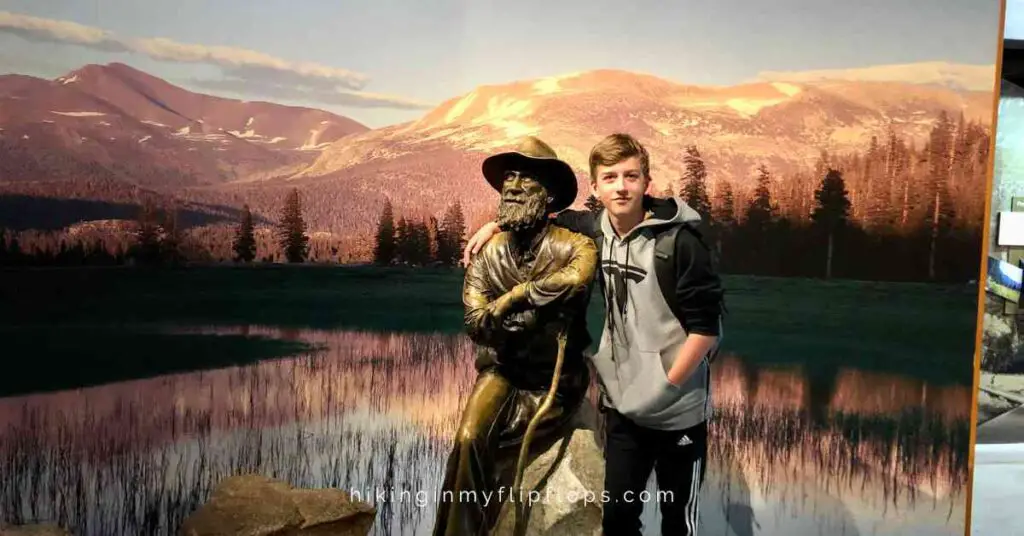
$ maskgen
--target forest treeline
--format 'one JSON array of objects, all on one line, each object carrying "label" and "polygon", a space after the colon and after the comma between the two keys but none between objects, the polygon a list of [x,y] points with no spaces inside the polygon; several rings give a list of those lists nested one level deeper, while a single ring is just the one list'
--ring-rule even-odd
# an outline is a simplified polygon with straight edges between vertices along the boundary
[{"label": "forest treeline", "polygon": [[884,138],[872,137],[866,150],[845,154],[821,153],[813,169],[781,178],[764,165],[757,168],[754,191],[739,192],[729,180],[708,181],[714,170],[708,169],[697,147],[688,147],[684,160],[686,171],[674,185],[675,192],[706,217],[703,226],[724,273],[911,281],[963,281],[978,279],[990,138],[985,126],[941,113],[923,146],[918,147],[889,130]]},{"label": "forest treeline", "polygon": [[[58,232],[36,231],[0,232],[0,266],[162,265],[169,266],[199,263],[233,262],[238,263],[351,263],[355,259],[345,256],[340,241],[328,233],[309,233],[298,189],[293,189],[287,194],[276,225],[257,225],[248,206],[242,208],[240,220],[233,228],[222,226],[200,226],[187,228],[180,223],[181,209],[146,199],[134,221],[89,222]],[[423,221],[396,215],[387,200],[373,242],[373,262],[377,264],[417,266],[458,264],[465,242],[466,226],[461,204],[457,201],[448,208],[440,221],[431,216]]]},{"label": "forest treeline", "polygon": [[278,225],[257,227],[248,206],[244,206],[238,224],[233,229],[221,226],[204,226],[187,228],[179,221],[180,207],[162,206],[159,202],[148,199],[143,202],[135,221],[127,222],[116,221],[88,222],[59,232],[31,231],[14,232],[6,231],[0,234],[0,265],[27,266],[121,265],[168,266],[229,261],[245,263],[260,262],[285,262],[292,263],[337,261],[339,253],[337,244],[315,233],[310,234],[303,216],[299,191],[293,188],[285,197]]},{"label": "forest treeline", "polygon": [[[763,164],[753,171],[753,179],[718,176],[695,145],[687,147],[683,156],[685,172],[657,195],[679,195],[704,216],[703,229],[724,273],[914,281],[964,281],[978,278],[990,136],[984,125],[941,113],[921,146],[888,130],[883,136],[873,137],[863,150],[840,154],[822,153],[811,168],[782,174]],[[401,264],[405,265],[456,265],[467,234],[475,230],[477,222],[468,222],[462,201],[455,198],[439,216],[401,215],[387,198],[377,217],[375,233],[357,239],[326,232],[308,232],[298,190],[284,190],[276,225],[254,225],[248,205],[235,225],[206,225],[184,229],[176,220],[177,208],[146,199],[135,222],[86,222],[61,231],[5,231],[0,238],[0,265],[171,264],[186,262],[292,262]],[[595,210],[600,204],[591,195],[585,206]]]}]

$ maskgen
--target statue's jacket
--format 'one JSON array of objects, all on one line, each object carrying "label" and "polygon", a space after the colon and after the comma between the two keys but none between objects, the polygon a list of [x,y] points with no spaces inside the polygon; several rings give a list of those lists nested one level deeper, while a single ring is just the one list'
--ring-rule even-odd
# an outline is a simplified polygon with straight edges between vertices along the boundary
[{"label": "statue's jacket", "polygon": [[[566,345],[560,385],[579,388],[580,379],[588,377],[584,352],[591,342],[586,325],[586,309],[589,303],[591,285],[596,273],[597,254],[595,242],[589,237],[552,224],[536,237],[532,245],[522,251],[514,245],[510,232],[499,233],[488,242],[467,269],[464,286],[465,324],[469,337],[480,346],[475,365],[478,371],[495,366],[518,387],[525,389],[546,390],[551,383],[558,350],[558,333],[564,329],[566,333]],[[508,292],[516,293],[524,307],[514,313],[504,326],[489,325],[486,305]]]}]

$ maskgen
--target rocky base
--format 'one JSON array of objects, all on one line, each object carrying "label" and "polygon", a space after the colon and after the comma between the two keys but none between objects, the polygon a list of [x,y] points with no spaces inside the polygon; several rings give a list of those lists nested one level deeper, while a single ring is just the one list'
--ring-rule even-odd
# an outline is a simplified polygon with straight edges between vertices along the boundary
[{"label": "rocky base", "polygon": [[241,475],[227,478],[216,487],[209,501],[185,521],[181,534],[185,536],[364,536],[368,534],[376,516],[376,509],[368,504],[351,500],[345,492],[335,489],[296,489],[286,483],[255,475]]},{"label": "rocky base", "polygon": [[506,502],[499,516],[498,523],[493,534],[497,536],[527,536],[600,535],[602,513],[600,499],[604,484],[603,457],[592,429],[592,424],[587,428],[576,429],[570,437],[559,441],[535,459],[526,469],[523,479],[522,493],[528,498],[531,491],[534,492],[532,505],[528,499],[522,506],[525,512],[526,532],[519,534],[515,533],[516,505]]}]

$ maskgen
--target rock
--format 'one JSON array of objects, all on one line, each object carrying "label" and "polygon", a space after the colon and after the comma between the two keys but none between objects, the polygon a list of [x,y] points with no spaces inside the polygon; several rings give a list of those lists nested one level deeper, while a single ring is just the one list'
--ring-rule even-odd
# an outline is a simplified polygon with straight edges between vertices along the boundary
[{"label": "rock", "polygon": [[336,489],[296,489],[286,483],[257,475],[241,475],[227,478],[215,488],[210,500],[185,521],[181,534],[185,536],[366,536],[376,516],[376,509],[368,504],[351,500],[346,492]]},{"label": "rock", "polygon": [[[517,536],[568,535],[600,535],[602,511],[600,499],[604,483],[604,460],[592,429],[577,428],[570,437],[560,440],[529,464],[524,474],[522,487],[524,496],[528,496],[531,490],[535,493],[532,505],[526,502],[528,526],[525,534]],[[515,536],[515,506],[507,501],[501,510],[494,535],[499,536]]]},{"label": "rock", "polygon": [[8,526],[0,527],[0,536],[72,536],[70,532],[54,524],[39,524],[35,525],[15,526]]}]

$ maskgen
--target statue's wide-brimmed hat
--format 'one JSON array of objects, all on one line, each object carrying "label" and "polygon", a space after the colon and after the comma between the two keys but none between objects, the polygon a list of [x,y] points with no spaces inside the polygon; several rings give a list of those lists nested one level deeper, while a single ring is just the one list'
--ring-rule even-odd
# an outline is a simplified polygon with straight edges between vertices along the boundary
[{"label": "statue's wide-brimmed hat", "polygon": [[490,156],[482,163],[482,171],[489,184],[497,191],[501,193],[506,173],[510,171],[528,172],[543,185],[553,199],[548,210],[553,213],[566,209],[574,202],[578,192],[576,175],[568,164],[558,158],[554,150],[548,145],[535,137],[529,136],[515,150]]}]

